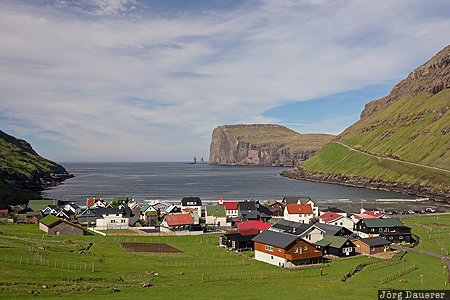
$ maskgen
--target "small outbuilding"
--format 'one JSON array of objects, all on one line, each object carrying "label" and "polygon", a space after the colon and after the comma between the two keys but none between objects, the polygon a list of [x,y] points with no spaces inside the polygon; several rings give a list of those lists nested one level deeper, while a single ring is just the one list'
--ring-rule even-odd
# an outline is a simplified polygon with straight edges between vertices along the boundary
[{"label": "small outbuilding", "polygon": [[381,237],[369,237],[371,238],[356,239],[351,241],[355,244],[355,251],[364,254],[371,255],[379,253],[386,252],[390,251],[390,246],[391,242],[388,241]]},{"label": "small outbuilding", "polygon": [[68,221],[64,220],[52,215],[47,215],[49,216],[44,217],[39,220],[39,228],[45,232],[50,235],[84,235],[85,231],[83,227],[74,224]]},{"label": "small outbuilding", "polygon": [[328,254],[337,256],[339,257],[343,257],[355,255],[355,244],[353,243],[347,238],[336,236],[329,235],[325,235],[323,239],[315,243],[316,249],[321,251],[324,255]]}]

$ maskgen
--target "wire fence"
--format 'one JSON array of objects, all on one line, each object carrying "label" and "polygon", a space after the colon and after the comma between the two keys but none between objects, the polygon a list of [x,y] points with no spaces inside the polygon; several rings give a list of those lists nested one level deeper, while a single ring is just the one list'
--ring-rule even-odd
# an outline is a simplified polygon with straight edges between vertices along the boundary
[{"label": "wire fence", "polygon": [[161,261],[161,267],[185,267],[206,266],[242,266],[246,265],[246,261],[242,259],[243,260],[201,260],[195,261],[191,260],[179,261]]},{"label": "wire fence", "polygon": [[7,255],[1,259],[6,263],[10,263],[26,265],[31,265],[50,268],[55,268],[65,270],[71,270],[88,271],[95,272],[95,263],[93,262],[68,261],[62,260],[55,260],[47,259],[42,256],[38,255],[34,255],[33,257],[16,256]]},{"label": "wire fence", "polygon": [[313,269],[307,269],[294,271],[280,272],[238,272],[225,274],[211,273],[203,273],[201,278],[201,282],[224,281],[236,281],[261,280],[270,279],[274,280],[277,279],[300,278],[300,277],[323,276],[323,272],[322,268],[315,268]]},{"label": "wire fence", "polygon": [[383,284],[393,280],[413,271],[417,269],[416,265],[414,263],[414,265],[407,267],[396,272],[380,278],[380,283]]},{"label": "wire fence", "polygon": [[394,258],[386,260],[381,262],[375,263],[373,263],[368,266],[369,270],[373,271],[378,269],[396,264],[404,262],[405,261],[400,258],[402,257],[394,257]]}]

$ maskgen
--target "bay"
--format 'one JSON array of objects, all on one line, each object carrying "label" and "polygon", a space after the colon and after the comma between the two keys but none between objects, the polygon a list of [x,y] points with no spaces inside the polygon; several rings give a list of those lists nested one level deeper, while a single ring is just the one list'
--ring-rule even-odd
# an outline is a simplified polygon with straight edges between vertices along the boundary
[{"label": "bay", "polygon": [[414,197],[393,192],[373,190],[329,184],[295,180],[283,177],[278,174],[287,168],[279,167],[239,166],[222,166],[203,164],[192,164],[180,162],[170,162],[118,163],[62,163],[67,170],[76,177],[66,180],[63,184],[42,192],[42,197],[71,201],[85,206],[87,197],[100,197],[106,200],[113,200],[114,196],[123,195],[131,196],[140,203],[150,200],[160,199],[165,201],[179,203],[183,196],[198,196],[205,202],[217,201],[218,197],[222,196],[226,201],[251,199],[262,200],[280,200],[285,196],[309,196],[316,199],[323,204],[345,204],[352,207],[357,203],[378,203],[384,199],[390,202],[415,199]]}]

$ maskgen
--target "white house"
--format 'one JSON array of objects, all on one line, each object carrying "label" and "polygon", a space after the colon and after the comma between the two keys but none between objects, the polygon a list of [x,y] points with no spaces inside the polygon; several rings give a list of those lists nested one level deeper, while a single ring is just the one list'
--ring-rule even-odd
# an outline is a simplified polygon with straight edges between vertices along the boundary
[{"label": "white house", "polygon": [[95,210],[96,216],[96,225],[95,230],[119,229],[126,229],[129,225],[129,219],[130,215],[127,211],[129,210],[130,212],[132,211],[128,208],[98,208]]},{"label": "white house", "polygon": [[287,204],[284,210],[284,214],[283,218],[286,220],[291,221],[303,223],[309,223],[310,221],[314,216],[313,210],[310,204]]},{"label": "white house", "polygon": [[198,215],[201,216],[202,212],[202,203],[200,198],[198,197],[183,197],[181,201],[181,209],[190,208],[197,209],[198,211]]},{"label": "white house", "polygon": [[344,227],[350,230],[350,231],[354,231],[353,230],[354,223],[352,219],[338,213],[328,212],[327,212],[319,217],[319,222],[331,225],[339,226]]}]

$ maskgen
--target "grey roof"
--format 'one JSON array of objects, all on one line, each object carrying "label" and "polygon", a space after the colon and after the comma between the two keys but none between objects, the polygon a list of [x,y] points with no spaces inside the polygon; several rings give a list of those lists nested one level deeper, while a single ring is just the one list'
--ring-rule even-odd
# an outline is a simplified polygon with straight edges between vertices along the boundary
[{"label": "grey roof", "polygon": [[122,214],[123,217],[130,217],[132,213],[130,208],[129,207],[117,208],[113,208],[109,207],[107,208],[99,208],[95,209],[96,218],[97,217],[102,217],[103,214]]},{"label": "grey roof", "polygon": [[278,232],[267,230],[265,230],[253,238],[252,241],[266,244],[282,248],[286,247],[295,241],[298,237],[297,235],[290,234],[286,233]]},{"label": "grey roof", "polygon": [[341,231],[344,227],[333,225],[321,223],[317,222],[318,223],[313,224],[317,227],[325,231],[326,235],[330,235],[334,236],[340,233]]},{"label": "grey roof", "polygon": [[257,235],[243,235],[239,233],[233,233],[229,234],[226,234],[224,235],[227,239],[232,240],[238,241],[241,242],[245,242],[250,241]]},{"label": "grey roof", "polygon": [[242,201],[238,203],[238,210],[243,211],[252,211],[257,209],[255,201],[249,201],[245,200],[247,201]]},{"label": "grey roof", "polygon": [[320,211],[325,212],[343,213],[347,213],[346,212],[338,208],[334,207],[329,207],[326,209]]},{"label": "grey roof", "polygon": [[359,240],[365,243],[370,246],[379,246],[389,244],[391,244],[391,242],[390,242],[385,239],[381,237],[370,237],[368,238],[364,238]]},{"label": "grey roof", "polygon": [[313,225],[303,223],[285,220],[284,219],[279,221],[270,227],[272,227],[282,231],[288,233],[299,235],[301,234],[311,227]]}]

